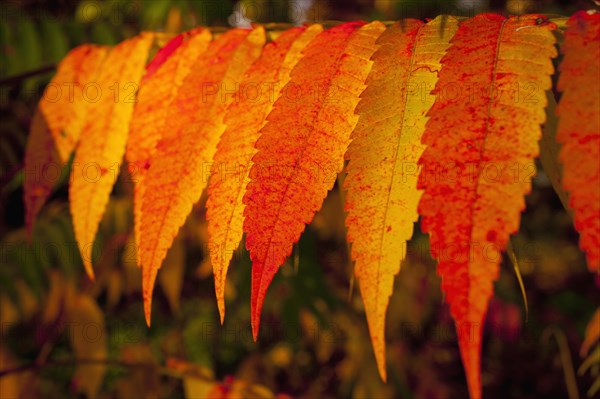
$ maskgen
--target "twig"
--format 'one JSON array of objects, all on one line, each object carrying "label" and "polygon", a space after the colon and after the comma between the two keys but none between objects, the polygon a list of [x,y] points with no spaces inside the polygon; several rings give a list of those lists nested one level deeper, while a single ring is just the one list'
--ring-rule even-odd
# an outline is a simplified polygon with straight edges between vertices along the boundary
[{"label": "twig", "polygon": [[[10,374],[15,374],[30,371],[36,371],[48,367],[66,367],[78,365],[103,365],[114,366],[124,368],[132,368],[155,369],[159,374],[181,379],[185,376],[183,374],[171,369],[159,366],[153,363],[131,362],[127,362],[117,359],[71,358],[73,359],[52,360],[41,363],[31,363],[0,371],[0,378]],[[198,378],[202,379],[202,376],[194,375],[194,378]]]},{"label": "twig", "polygon": [[[56,67],[56,65],[47,65],[43,67],[17,75],[5,78],[0,80],[0,86],[8,86],[16,84],[25,79],[53,71]],[[289,29],[297,25],[289,23],[267,23],[263,24],[255,24],[264,26],[266,31],[280,31]],[[564,17],[552,17],[547,20],[557,24],[559,30],[564,29],[568,18]],[[318,21],[314,23],[319,23],[328,28],[346,22],[344,21]],[[228,30],[232,29],[232,27],[205,27],[213,33],[223,33]],[[161,32],[156,32],[157,37],[164,39],[172,38],[172,35]],[[393,25],[396,21],[380,21],[386,26]],[[454,16],[460,21],[467,19],[467,17]]]},{"label": "twig", "polygon": [[0,86],[9,86],[14,85],[28,78],[35,76],[40,75],[51,72],[55,69],[56,65],[47,65],[37,69],[29,71],[16,75],[2,79],[0,79]]}]

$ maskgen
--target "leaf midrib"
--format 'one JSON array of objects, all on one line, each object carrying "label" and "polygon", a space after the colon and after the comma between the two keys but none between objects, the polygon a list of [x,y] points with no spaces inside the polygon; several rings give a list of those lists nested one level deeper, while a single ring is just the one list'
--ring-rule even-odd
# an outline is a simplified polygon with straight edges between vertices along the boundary
[{"label": "leaf midrib", "polygon": [[[473,242],[473,229],[475,216],[475,204],[476,206],[480,185],[480,179],[482,171],[481,164],[483,156],[486,151],[486,143],[489,135],[491,114],[493,105],[492,94],[491,94],[497,79],[497,70],[505,25],[511,19],[507,18],[503,20],[498,32],[498,38],[496,44],[496,51],[493,68],[492,67],[491,79],[489,87],[490,91],[486,115],[486,124],[485,124],[483,141],[479,155],[477,175],[476,177],[473,197],[473,201],[471,201],[470,212],[469,237],[469,254],[471,251],[471,246]],[[468,277],[466,282],[467,290],[467,312],[470,313],[473,308],[471,302],[471,271],[472,265],[470,255],[467,256],[467,275]]]},{"label": "leaf midrib", "polygon": [[[267,258],[272,244],[276,229],[281,220],[280,221],[280,216],[284,201],[287,202],[287,194],[292,180],[295,176],[300,162],[308,146],[303,146],[301,151],[296,160],[291,174],[287,181],[285,189],[282,195],[282,200],[279,202],[273,228],[269,236],[268,244],[266,250],[265,258]],[[345,54],[353,35],[359,32],[365,25],[364,25],[351,32],[346,42],[336,58],[334,66],[334,72],[327,83],[325,91],[328,95],[334,79],[335,78],[341,75],[340,66],[344,54]],[[319,108],[318,112],[313,114],[311,126],[314,126],[316,121],[320,119],[321,113],[324,107],[322,102],[317,102],[313,108],[314,109]],[[263,268],[260,278],[258,294],[263,291],[264,277],[265,273]],[[265,260],[261,258],[261,262],[264,267]],[[312,129],[310,136],[314,134],[314,129]],[[308,136],[304,141],[308,142]],[[256,303],[254,303],[255,309],[256,311]]]},{"label": "leaf midrib", "polygon": [[382,299],[379,290],[380,289],[381,277],[382,258],[384,237],[386,230],[387,220],[390,203],[392,188],[394,185],[394,181],[396,166],[399,157],[400,143],[406,120],[406,110],[408,95],[408,84],[413,75],[413,68],[415,61],[416,50],[420,43],[420,34],[425,26],[425,24],[421,24],[417,30],[411,51],[411,58],[408,67],[408,72],[403,82],[405,90],[400,118],[400,123],[398,127],[398,139],[396,143],[395,157],[393,161],[393,166],[387,193],[386,204],[384,211],[383,223],[381,229],[377,271],[376,278],[376,310],[380,309],[380,302]]},{"label": "leaf midrib", "polygon": [[[243,45],[246,40],[247,36],[243,38],[233,51],[226,68],[224,72],[220,81],[222,81],[228,73],[231,66],[231,61],[234,55],[239,51],[239,47]],[[160,237],[164,227],[168,212],[163,212],[160,221],[160,226],[157,230],[157,242]],[[151,253],[149,265],[153,266],[158,245],[153,245]],[[213,109],[215,105],[216,101],[217,94],[221,92],[217,92],[214,97],[213,100],[208,108],[208,115],[212,114]],[[177,196],[170,196],[167,200],[166,208],[170,209],[174,199]],[[205,77],[209,75],[210,68],[206,68],[202,81],[204,81]],[[187,152],[186,159],[189,159],[193,153],[191,152]],[[176,101],[177,95],[173,98],[172,103]],[[206,59],[211,59],[211,57],[202,57]],[[185,78],[184,83],[181,87],[185,87]],[[142,199],[142,207],[144,202]],[[160,268],[161,264],[157,266]],[[200,130],[204,130],[201,127]],[[182,174],[186,176],[186,173]],[[143,217],[143,211],[142,214]],[[178,227],[181,228],[181,226]]]}]

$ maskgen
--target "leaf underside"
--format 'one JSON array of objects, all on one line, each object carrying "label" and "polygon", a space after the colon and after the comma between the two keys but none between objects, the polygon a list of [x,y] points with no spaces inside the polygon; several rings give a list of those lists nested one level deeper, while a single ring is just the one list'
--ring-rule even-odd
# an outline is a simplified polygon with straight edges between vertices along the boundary
[{"label": "leaf underside", "polygon": [[33,118],[26,148],[25,160],[24,199],[26,210],[25,223],[30,236],[37,215],[51,193],[64,165],[69,159],[78,141],[86,116],[86,110],[90,103],[84,96],[83,88],[93,84],[108,50],[106,46],[82,45],[70,51],[60,63],[56,72],[39,103]]}]

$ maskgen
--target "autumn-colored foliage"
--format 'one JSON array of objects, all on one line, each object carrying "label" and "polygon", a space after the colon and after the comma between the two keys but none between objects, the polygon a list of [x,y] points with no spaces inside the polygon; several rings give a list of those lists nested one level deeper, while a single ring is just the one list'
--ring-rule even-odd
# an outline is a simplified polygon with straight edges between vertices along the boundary
[{"label": "autumn-colored foliage", "polygon": [[586,251],[589,271],[599,272],[600,262],[600,185],[596,183],[600,182],[600,79],[590,77],[600,75],[600,13],[590,14],[582,11],[575,14],[569,19],[562,48],[564,59],[560,66],[560,78],[557,89],[563,93],[556,112],[560,116],[556,140],[562,144],[560,156],[563,166],[563,186],[570,194],[569,203],[575,214],[575,226],[580,234],[580,247]]},{"label": "autumn-colored foliage", "polygon": [[[492,14],[482,14],[462,23],[452,40],[452,44],[442,61],[443,65],[435,91],[437,95],[422,141],[427,146],[420,161],[423,166],[419,179],[419,187],[425,190],[419,205],[423,231],[429,233],[432,256],[438,261],[438,273],[458,331],[459,344],[472,398],[481,398],[480,361],[482,329],[488,303],[493,294],[493,282],[497,278],[501,252],[505,249],[510,235],[519,229],[520,212],[524,209],[524,196],[530,189],[530,182],[535,172],[533,162],[538,153],[537,143],[541,136],[540,124],[544,122],[545,91],[551,87],[550,75],[553,71],[551,59],[556,53],[550,24],[537,26],[538,15],[506,18]],[[470,96],[451,96],[447,88],[455,83],[473,90]],[[534,98],[528,98],[516,92],[529,84],[535,86]]]},{"label": "autumn-colored foliage", "polygon": [[[209,31],[200,28],[186,34],[178,35],[163,47],[148,66],[138,95],[137,102],[130,127],[130,132],[127,144],[126,157],[129,167],[130,174],[135,183],[134,192],[134,213],[135,221],[134,226],[136,247],[139,247],[139,240],[142,209],[142,199],[144,195],[144,180],[156,150],[157,144],[162,136],[167,119],[167,110],[182,86],[184,79],[189,73],[198,58],[206,49],[212,37]],[[139,256],[141,252],[137,251],[138,267],[142,263]]]},{"label": "autumn-colored foliage", "polygon": [[46,89],[46,94],[40,101],[32,123],[25,158],[25,170],[29,172],[25,175],[24,194],[26,206],[26,225],[30,235],[37,214],[50,194],[61,173],[60,166],[69,159],[78,141],[85,122],[86,115],[90,102],[88,97],[96,94],[87,94],[88,88],[95,83],[103,60],[107,53],[108,47],[91,45],[83,45],[72,50],[58,66],[56,74]]},{"label": "autumn-colored foliage", "polygon": [[84,126],[72,167],[71,180],[69,195],[75,233],[86,271],[90,277],[94,276],[92,265],[93,245],[99,224],[120,170],[119,166],[124,154],[129,130],[129,125],[133,112],[137,87],[142,77],[154,37],[152,33],[143,33],[134,38],[124,41],[109,52],[97,77],[98,101],[88,108]]},{"label": "autumn-colored foliage", "polygon": [[[124,154],[133,186],[134,239],[142,277],[145,317],[150,326],[152,294],[158,272],[176,236],[207,187],[206,212],[209,252],[221,322],[225,314],[225,280],[233,254],[244,238],[252,263],[250,314],[253,336],[257,340],[261,311],[270,283],[337,182],[342,183],[348,240],[380,375],[386,380],[385,320],[389,299],[419,216],[423,233],[429,233],[429,245],[455,325],[471,398],[481,398],[481,346],[484,321],[503,252],[519,223],[534,172],[541,130],[546,118],[546,93],[550,88],[557,26],[541,14],[510,17],[484,13],[469,19],[441,16],[430,21],[404,20],[392,24],[348,22],[325,29],[320,24],[293,28],[272,36],[261,26],[216,33],[201,27],[171,38],[148,64],[156,34],[143,33],[112,48],[86,45],[74,49],[60,64],[52,83],[78,82],[73,102],[41,100],[32,123],[25,161],[26,169],[67,162],[76,146],[68,192],[75,234],[88,276],[93,277],[92,247]],[[590,269],[597,271],[600,230],[599,108],[600,14],[581,12],[569,19],[562,49],[558,139],[562,145],[564,180]],[[24,195],[29,230],[53,185],[26,175]],[[85,82],[95,82],[101,94],[96,102],[85,101]],[[178,241],[171,256],[181,257],[183,243]],[[178,308],[175,296],[165,288],[171,307]],[[92,308],[88,299],[79,299],[82,308]]]},{"label": "autumn-colored foliage", "polygon": [[298,28],[287,30],[280,37],[266,45],[261,56],[249,69],[239,88],[239,97],[228,109],[223,121],[227,127],[221,139],[214,157],[214,165],[208,189],[207,211],[208,229],[212,245],[209,251],[215,278],[215,289],[222,323],[225,313],[224,292],[227,269],[235,251],[242,239],[243,231],[243,215],[244,205],[242,201],[246,188],[251,159],[255,153],[255,144],[265,120],[282,88],[290,80],[290,71],[298,61],[304,48],[323,28],[317,24],[306,29]]},{"label": "autumn-colored foliage", "polygon": [[590,320],[586,328],[584,341],[581,347],[580,354],[583,356],[587,355],[590,350],[594,344],[596,344],[599,339],[600,341],[600,308],[596,310],[596,311]]},{"label": "autumn-colored foliage", "polygon": [[152,292],[157,273],[173,240],[205,187],[208,179],[206,172],[215,152],[218,141],[225,128],[223,121],[224,112],[234,97],[225,93],[240,80],[248,67],[259,55],[265,40],[264,28],[260,27],[253,30],[233,29],[211,42],[206,51],[196,58],[181,86],[170,103],[166,105],[166,117],[164,125],[154,127],[162,130],[153,158],[143,181],[144,187],[141,207],[139,248],[143,277],[145,312],[148,325],[150,320]]},{"label": "autumn-colored foliage", "polygon": [[355,261],[355,274],[359,280],[380,374],[385,378],[385,315],[395,276],[406,253],[406,242],[412,237],[413,225],[418,220],[417,207],[421,192],[417,189],[417,162],[422,152],[421,136],[425,128],[426,114],[433,103],[434,96],[425,91],[434,87],[440,67],[440,61],[459,23],[452,18],[447,20],[442,30],[442,16],[426,24],[416,20],[398,22],[388,28],[377,40],[379,48],[372,57],[374,63],[356,111],[361,116],[351,137],[352,141],[346,154],[349,161],[344,182],[347,190],[345,208],[347,215],[348,239],[352,244],[352,256]]},{"label": "autumn-colored foliage", "polygon": [[253,263],[252,273],[251,320],[255,340],[258,333],[261,310],[268,286],[279,268],[292,251],[292,247],[320,207],[328,192],[333,187],[337,175],[343,168],[343,156],[349,141],[349,137],[357,119],[353,112],[370,67],[369,58],[375,49],[375,40],[384,29],[383,24],[346,23],[321,33],[306,49],[303,57],[291,73],[291,80],[284,89],[285,94],[277,100],[256,144],[258,152],[253,158],[250,179],[244,199],[246,204],[244,226],[246,245]]}]

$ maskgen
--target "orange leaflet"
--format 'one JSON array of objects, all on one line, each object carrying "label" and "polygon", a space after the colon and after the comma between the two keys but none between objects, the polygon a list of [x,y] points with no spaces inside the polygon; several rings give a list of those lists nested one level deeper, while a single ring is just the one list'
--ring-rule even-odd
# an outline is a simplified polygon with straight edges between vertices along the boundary
[{"label": "orange leaflet", "polygon": [[568,20],[564,41],[561,50],[564,55],[560,68],[560,77],[557,89],[563,93],[556,112],[559,118],[556,140],[562,144],[560,159],[563,164],[563,186],[569,193],[569,206],[574,210],[575,227],[580,234],[579,246],[586,252],[589,271],[600,273],[600,77],[600,13],[590,13],[582,11],[575,14]]},{"label": "orange leaflet", "polygon": [[290,71],[300,58],[302,49],[323,29],[320,25],[314,25],[308,29],[296,28],[287,31],[266,46],[260,59],[249,69],[244,82],[240,85],[240,99],[230,106],[224,120],[227,127],[219,144],[215,157],[214,173],[209,184],[209,195],[207,203],[207,215],[211,246],[210,255],[215,277],[215,287],[222,322],[224,315],[224,288],[227,269],[234,252],[242,238],[243,208],[242,198],[245,192],[247,174],[251,159],[255,152],[254,145],[264,121],[281,89],[289,80]]},{"label": "orange leaflet", "polygon": [[551,87],[550,75],[553,71],[551,60],[556,54],[552,32],[554,24],[537,24],[544,18],[536,14],[506,19],[500,15],[482,14],[463,22],[452,40],[452,45],[442,60],[442,67],[435,90],[436,100],[429,113],[430,118],[421,142],[427,146],[420,160],[422,168],[417,187],[424,190],[418,209],[423,218],[422,229],[430,234],[431,253],[438,262],[438,273],[442,278],[442,287],[456,325],[471,398],[481,398],[480,361],[482,327],[489,300],[493,293],[493,282],[497,277],[501,253],[505,248],[510,234],[518,230],[520,214],[525,205],[523,196],[530,191],[531,176],[535,173],[533,161],[538,154],[538,141],[541,136],[540,124],[545,120],[546,90]]},{"label": "orange leaflet", "polygon": [[96,95],[87,108],[88,114],[73,164],[69,197],[75,235],[87,274],[93,279],[92,258],[92,248],[99,224],[109,199],[110,194],[119,172],[119,167],[125,148],[138,85],[143,74],[149,51],[155,36],[150,33],[143,33],[133,38],[122,42],[110,51],[97,78]]},{"label": "orange leaflet", "polygon": [[231,104],[224,118],[224,122],[227,127],[218,145],[214,158],[213,172],[208,187],[208,198],[206,206],[210,247],[209,253],[215,278],[215,288],[221,320],[223,323],[225,312],[224,291],[227,271],[234,252],[238,247],[243,235],[243,205],[242,200],[246,187],[251,158],[256,152],[254,145],[265,120],[282,88],[289,80],[290,71],[300,58],[302,49],[318,34],[323,30],[322,25],[314,25],[309,28],[293,28],[283,33],[274,41],[266,45],[261,56],[249,69],[239,91],[239,100]]},{"label": "orange leaflet", "polygon": [[418,218],[417,207],[421,194],[417,187],[417,162],[424,148],[421,141],[427,119],[426,115],[434,100],[430,91],[435,85],[440,67],[440,62],[458,25],[457,20],[449,16],[445,22],[439,17],[427,24],[411,19],[391,25],[375,42],[380,46],[371,59],[375,62],[366,82],[367,86],[356,109],[359,119],[346,155],[349,162],[344,186],[347,191],[345,207],[349,241],[352,245],[352,257],[355,262],[355,274],[359,280],[371,337],[381,377],[386,380],[385,355],[385,316],[390,296],[393,290],[394,279],[406,254],[406,243],[413,235],[413,225]]},{"label": "orange leaflet", "polygon": [[261,309],[268,286],[279,268],[291,251],[293,244],[297,242],[306,224],[310,222],[322,204],[343,166],[343,156],[357,119],[353,112],[371,65],[369,58],[376,49],[375,40],[384,29],[383,23],[375,22],[364,26],[360,21],[334,27],[318,35],[304,51],[304,56],[291,72],[291,80],[283,89],[271,112],[256,144],[258,151],[252,159],[250,178],[245,196],[244,227],[246,242],[252,261],[251,317],[254,340],[258,333]]},{"label": "orange leaflet", "polygon": [[252,31],[241,29],[229,30],[210,44],[207,50],[198,57],[192,67],[191,73],[186,76],[181,87],[167,108],[166,117],[154,157],[144,179],[144,190],[140,228],[140,257],[142,266],[144,302],[146,321],[150,325],[152,292],[157,273],[177,233],[207,184],[209,167],[215,153],[217,144],[224,129],[223,118],[227,106],[236,99],[237,84],[253,61],[259,56],[265,41],[265,28],[259,27]]},{"label": "orange leaflet", "polygon": [[[136,105],[130,126],[130,130],[126,151],[126,157],[130,173],[134,182],[134,232],[136,248],[139,248],[140,225],[144,187],[144,179],[167,121],[167,112],[168,108],[183,85],[184,80],[201,54],[205,52],[211,40],[211,35],[208,30],[200,28],[183,34],[179,35],[161,49],[149,65],[145,76],[141,83]],[[138,266],[141,266],[140,251],[136,251]]]},{"label": "orange leaflet", "polygon": [[79,138],[89,104],[87,89],[94,90],[95,78],[108,51],[106,46],[82,45],[70,51],[58,66],[56,74],[48,85],[39,103],[33,119],[26,149],[24,172],[24,199],[26,210],[26,225],[29,236],[36,217],[51,192],[54,185],[59,179],[63,166],[68,160]]}]

